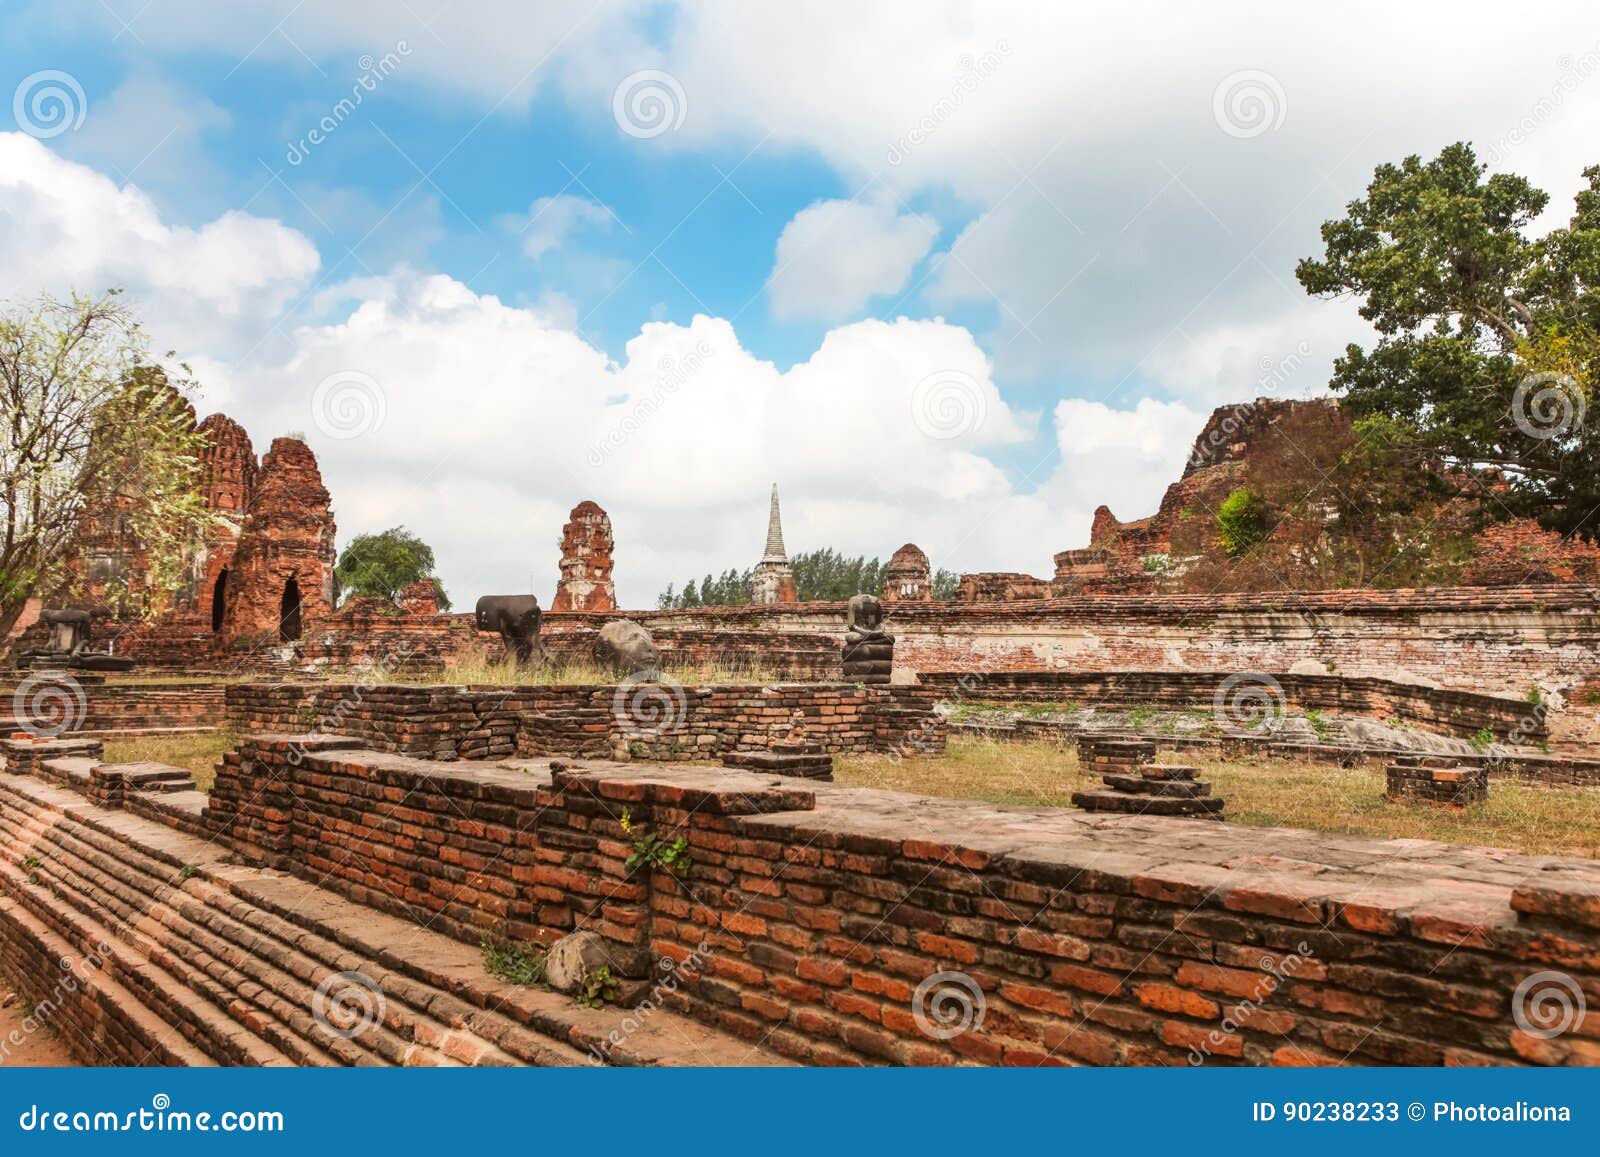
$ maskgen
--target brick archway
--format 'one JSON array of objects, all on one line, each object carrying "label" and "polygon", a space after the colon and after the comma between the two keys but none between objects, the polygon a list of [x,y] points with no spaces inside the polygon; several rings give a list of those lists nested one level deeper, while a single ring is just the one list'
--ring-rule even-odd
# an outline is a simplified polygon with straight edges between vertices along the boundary
[{"label": "brick archway", "polygon": [[300,639],[302,632],[302,607],[300,591],[295,577],[290,577],[285,584],[280,602],[279,623],[280,641],[288,642]]}]

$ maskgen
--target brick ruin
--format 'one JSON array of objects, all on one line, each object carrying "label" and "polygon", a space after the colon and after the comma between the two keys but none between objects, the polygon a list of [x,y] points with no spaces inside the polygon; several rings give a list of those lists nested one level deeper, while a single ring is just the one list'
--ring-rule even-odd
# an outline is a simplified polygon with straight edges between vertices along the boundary
[{"label": "brick ruin", "polygon": [[616,610],[618,606],[612,577],[614,541],[609,516],[594,501],[586,500],[574,507],[563,530],[561,541],[560,577],[555,596],[549,609],[554,612],[603,612]]},{"label": "brick ruin", "polygon": [[906,543],[893,554],[887,567],[882,602],[889,604],[903,602],[929,602],[934,598],[931,568],[927,555],[914,544]]},{"label": "brick ruin", "polygon": [[752,583],[752,603],[758,605],[793,604],[799,601],[794,575],[787,556],[783,537],[777,484],[773,483],[771,491],[768,528],[763,556],[755,568]]},{"label": "brick ruin", "polygon": [[[905,796],[744,770],[573,758],[449,764],[367,749],[359,738],[262,734],[226,755],[209,797],[150,767],[107,764],[81,740],[34,744],[0,779],[0,834],[15,852],[0,862],[0,962],[28,1002],[53,1008],[51,1023],[80,1060],[124,1064],[607,1064],[1406,1065],[1600,1065],[1600,1028],[1590,1016],[1551,1036],[1527,1020],[1527,978],[1559,971],[1574,991],[1600,991],[1600,868],[1592,861],[1289,830]],[[655,962],[648,1017],[494,979],[481,965],[484,936],[549,943],[578,930]],[[349,1034],[313,1014],[315,994],[355,971],[385,997],[385,1014]],[[687,871],[629,861],[642,831],[682,840],[694,863]],[[62,992],[55,981],[67,970],[83,981]]]}]

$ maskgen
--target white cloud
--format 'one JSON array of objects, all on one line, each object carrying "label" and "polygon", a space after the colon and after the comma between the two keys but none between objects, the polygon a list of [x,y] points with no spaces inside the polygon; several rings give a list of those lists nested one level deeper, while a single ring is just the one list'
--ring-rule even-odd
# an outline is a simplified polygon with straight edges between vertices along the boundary
[{"label": "white cloud", "polygon": [[916,264],[926,256],[938,234],[938,223],[926,215],[897,213],[892,203],[826,200],[805,207],[786,225],[777,243],[775,265],[767,283],[773,312],[780,319],[812,318],[827,321],[839,321],[859,313],[871,298],[903,290]]},{"label": "white cloud", "polygon": [[0,298],[29,296],[42,290],[96,292],[123,287],[155,336],[180,349],[219,357],[254,344],[266,334],[284,307],[309,284],[320,264],[316,248],[302,235],[276,221],[231,211],[196,229],[166,224],[151,199],[133,185],[121,187],[91,168],[62,159],[35,139],[19,133],[0,134]]},{"label": "white cloud", "polygon": [[609,229],[614,219],[609,210],[593,200],[568,194],[537,198],[525,217],[504,222],[508,226],[521,234],[523,252],[536,262],[548,252],[563,244],[571,235],[582,228]]}]

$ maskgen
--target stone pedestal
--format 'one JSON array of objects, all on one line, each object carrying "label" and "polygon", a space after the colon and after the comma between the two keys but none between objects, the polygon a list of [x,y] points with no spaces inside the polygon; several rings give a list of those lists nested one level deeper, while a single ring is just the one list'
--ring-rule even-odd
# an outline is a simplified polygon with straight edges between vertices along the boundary
[{"label": "stone pedestal", "polygon": [[863,636],[854,640],[847,637],[842,653],[843,681],[870,685],[886,685],[890,684],[893,662],[894,640],[890,635]]},{"label": "stone pedestal", "polygon": [[1084,735],[1078,739],[1078,754],[1080,763],[1087,771],[1110,772],[1136,771],[1140,765],[1154,763],[1156,756],[1156,745],[1154,741],[1136,738],[1118,738]]},{"label": "stone pedestal", "polygon": [[1464,766],[1447,757],[1403,756],[1386,767],[1386,796],[1390,801],[1417,802],[1460,807],[1486,800],[1488,793],[1488,768]]},{"label": "stone pedestal", "polygon": [[766,750],[726,753],[721,761],[725,767],[829,782],[833,781],[834,761],[831,755],[824,753],[820,744],[803,740],[785,740],[772,743]]},{"label": "stone pedestal", "polygon": [[1197,768],[1185,765],[1170,765],[1142,762],[1129,768],[1127,772],[1114,771],[1102,775],[1102,781],[1109,789],[1073,793],[1072,802],[1086,810],[1140,815],[1189,816],[1221,820],[1224,799],[1210,795],[1211,783],[1197,780]]}]

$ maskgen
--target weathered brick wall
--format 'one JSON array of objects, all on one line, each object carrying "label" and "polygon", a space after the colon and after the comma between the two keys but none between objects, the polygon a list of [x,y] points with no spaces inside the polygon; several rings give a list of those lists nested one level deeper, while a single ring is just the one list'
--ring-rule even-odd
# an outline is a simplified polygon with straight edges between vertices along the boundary
[{"label": "weathered brick wall", "polygon": [[[109,731],[159,728],[170,729],[194,729],[222,725],[226,711],[224,687],[219,683],[134,685],[88,680],[78,681],[83,713],[74,731]],[[0,679],[0,718],[10,718],[17,680]]]},{"label": "weathered brick wall", "polygon": [[[1551,1040],[1526,1031],[1513,1006],[1532,975],[1555,971],[1592,1001],[1600,996],[1600,870],[1593,862],[1176,820],[1120,818],[891,795],[719,769],[597,763],[449,766],[365,752],[315,749],[283,737],[253,740],[222,769],[212,807],[227,833],[273,844],[280,866],[473,942],[487,929],[547,940],[580,926],[680,961],[681,987],[668,1003],[711,1024],[810,1063],[1373,1064],[1600,1064],[1600,1026],[1591,1015]],[[631,842],[644,829],[688,840],[695,864],[687,876],[626,869]],[[961,1011],[962,1032],[929,1034],[937,1009]],[[244,822],[243,803],[267,797],[260,816]]]},{"label": "weathered brick wall", "polygon": [[[1548,737],[1543,716],[1525,699],[1486,695],[1368,677],[1258,673],[1260,677],[1245,685],[1270,694],[1285,710],[1326,712],[1402,721],[1439,734],[1471,737],[1486,729],[1499,740],[1516,733],[1520,744],[1535,744]],[[1186,671],[1086,673],[1038,671],[983,674],[952,672],[922,672],[921,681],[951,701],[1074,703],[1078,705],[1115,708],[1145,706],[1168,710],[1212,710],[1220,694],[1226,700],[1231,672]]]},{"label": "weathered brick wall", "polygon": [[634,684],[491,687],[331,684],[231,684],[227,690],[227,718],[242,731],[317,732],[355,738],[372,748],[435,759],[500,759],[515,753],[609,755],[613,753],[671,761],[715,758],[726,751],[760,749],[798,727],[830,753],[943,750],[947,731],[933,711],[937,697],[931,690],[809,684],[733,685],[693,688],[670,684]]}]

